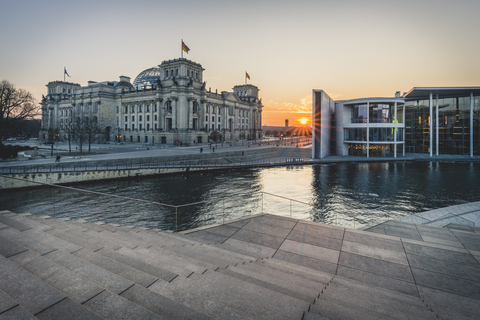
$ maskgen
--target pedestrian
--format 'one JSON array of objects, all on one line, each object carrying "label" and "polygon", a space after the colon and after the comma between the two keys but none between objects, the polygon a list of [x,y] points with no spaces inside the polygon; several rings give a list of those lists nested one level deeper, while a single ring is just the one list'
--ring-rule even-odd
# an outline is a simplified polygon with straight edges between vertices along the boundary
[{"label": "pedestrian", "polygon": [[200,153],[203,153],[203,148],[200,148]]},{"label": "pedestrian", "polygon": [[57,154],[55,162],[60,162],[61,157],[62,156],[58,155]]},{"label": "pedestrian", "polygon": [[215,147],[212,147],[212,152],[216,151],[215,150]]}]

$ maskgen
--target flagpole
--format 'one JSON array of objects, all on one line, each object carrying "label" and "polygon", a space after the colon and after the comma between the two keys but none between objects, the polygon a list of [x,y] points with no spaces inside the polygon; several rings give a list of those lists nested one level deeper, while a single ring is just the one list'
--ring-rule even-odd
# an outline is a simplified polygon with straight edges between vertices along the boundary
[{"label": "flagpole", "polygon": [[245,86],[247,83],[247,73],[245,70]]},{"label": "flagpole", "polygon": [[65,70],[66,70],[64,65],[64,83],[66,81],[65,78]]},{"label": "flagpole", "polygon": [[183,39],[181,39],[181,57],[183,60],[183,50],[184,52],[183,47]]}]

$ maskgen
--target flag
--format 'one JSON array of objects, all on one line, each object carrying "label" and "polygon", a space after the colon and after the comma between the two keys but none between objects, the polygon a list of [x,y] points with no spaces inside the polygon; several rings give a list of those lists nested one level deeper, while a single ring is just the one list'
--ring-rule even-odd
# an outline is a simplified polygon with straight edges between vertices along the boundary
[{"label": "flag", "polygon": [[64,74],[68,76],[69,77],[71,77],[68,73],[65,67],[64,68]]},{"label": "flag", "polygon": [[247,71],[246,73],[246,78],[250,80],[250,77]]},{"label": "flag", "polygon": [[188,47],[183,41],[182,39],[182,50],[188,53],[190,49]]}]

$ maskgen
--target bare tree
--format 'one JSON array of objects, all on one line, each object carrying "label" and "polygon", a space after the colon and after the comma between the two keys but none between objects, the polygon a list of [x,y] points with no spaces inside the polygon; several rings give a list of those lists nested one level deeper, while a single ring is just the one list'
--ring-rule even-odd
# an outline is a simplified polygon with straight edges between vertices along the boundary
[{"label": "bare tree", "polygon": [[[23,89],[16,88],[13,84],[6,80],[2,80],[0,83],[0,136],[3,137],[6,135],[22,121],[26,119],[30,119],[39,114],[39,108],[35,99],[31,93]],[[2,143],[0,139],[0,145]]]},{"label": "bare tree", "polygon": [[217,147],[218,140],[219,141],[220,141],[222,137],[221,133],[217,131],[213,131],[209,136],[209,140],[211,140],[216,143],[215,147]]},{"label": "bare tree", "polygon": [[91,144],[96,141],[97,135],[101,133],[101,127],[96,116],[91,118],[87,117],[82,118],[76,117],[71,126],[71,132],[76,138],[79,144],[80,152],[83,152],[83,142],[88,142],[88,152],[91,153]]},{"label": "bare tree", "polygon": [[96,141],[98,134],[100,134],[102,130],[97,118],[98,117],[94,117],[92,118],[85,118],[84,121],[84,129],[88,143],[88,151],[90,154],[91,150],[91,144]]}]

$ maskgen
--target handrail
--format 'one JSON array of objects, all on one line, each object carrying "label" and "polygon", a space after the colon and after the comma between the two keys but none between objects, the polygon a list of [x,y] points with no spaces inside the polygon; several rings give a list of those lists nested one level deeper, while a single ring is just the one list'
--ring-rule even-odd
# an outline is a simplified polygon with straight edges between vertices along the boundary
[{"label": "handrail", "polygon": [[179,205],[175,205],[140,199],[95,191],[88,190],[72,187],[31,180],[27,179],[0,174],[0,177],[7,179],[12,179],[41,185],[51,187],[92,194],[103,196],[135,201],[167,207],[175,209],[175,231],[178,232],[178,209],[190,206],[221,201],[223,202],[222,224],[225,223],[225,199],[239,198],[247,196],[251,196],[258,194],[262,196],[262,210],[261,215],[265,214],[263,207],[263,198],[264,194],[284,199],[290,201],[290,217],[292,217],[292,202],[295,202],[307,205],[313,208],[313,205],[305,202],[274,194],[263,191],[254,192],[231,196],[211,198],[207,200],[184,204]]}]

